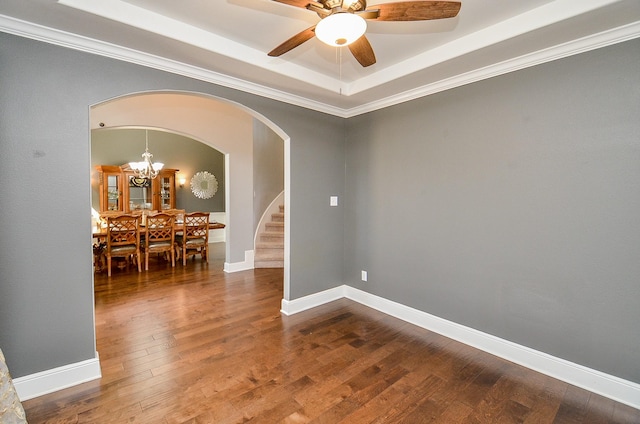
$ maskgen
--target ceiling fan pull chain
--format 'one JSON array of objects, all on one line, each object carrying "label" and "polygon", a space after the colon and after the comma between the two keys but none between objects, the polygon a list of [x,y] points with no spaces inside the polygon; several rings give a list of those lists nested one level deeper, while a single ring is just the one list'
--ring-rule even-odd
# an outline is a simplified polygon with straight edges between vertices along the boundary
[{"label": "ceiling fan pull chain", "polygon": [[339,83],[340,81],[339,90],[339,94],[342,95],[342,49],[343,51],[342,47],[338,47],[339,53],[337,53],[339,56]]},{"label": "ceiling fan pull chain", "polygon": [[338,47],[338,52],[340,53],[337,53],[339,57],[338,56],[339,68],[339,79],[341,84],[342,82],[342,48]]}]

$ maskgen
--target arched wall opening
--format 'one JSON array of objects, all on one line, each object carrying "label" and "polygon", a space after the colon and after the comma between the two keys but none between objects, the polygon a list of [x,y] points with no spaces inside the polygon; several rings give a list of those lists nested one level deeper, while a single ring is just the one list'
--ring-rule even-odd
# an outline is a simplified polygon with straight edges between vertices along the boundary
[{"label": "arched wall opening", "polygon": [[[188,212],[208,212],[215,221],[226,223],[225,186],[225,154],[202,142],[164,128],[134,127],[112,127],[91,130],[91,181],[92,207],[94,211],[99,211],[101,207],[100,175],[100,166],[125,166],[132,161],[140,161],[147,142],[153,162],[162,162],[164,169],[175,170],[175,184],[172,201],[165,200],[163,204],[169,203],[179,209],[184,209]],[[211,197],[204,198],[194,195],[191,185],[191,179],[202,170],[212,174],[218,183],[217,188]],[[211,235],[215,241],[224,241],[224,230],[214,230]],[[128,205],[131,210],[144,206],[135,200]],[[274,139],[278,147],[284,149],[280,139]],[[260,123],[253,126],[266,127]],[[152,193],[144,193],[146,198]],[[285,156],[281,152],[280,160]],[[260,174],[259,170],[253,172]],[[94,216],[97,212],[92,212]]]},{"label": "arched wall opening", "polygon": [[[92,106],[90,112],[90,129],[128,127],[162,128],[197,140],[214,148],[225,155],[225,201],[227,217],[225,271],[232,272],[253,268],[254,229],[253,206],[254,191],[253,184],[253,120],[258,120],[275,132],[284,141],[284,177],[285,211],[289,206],[290,171],[289,137],[277,126],[264,116],[240,104],[205,94],[179,91],[154,91],[128,94]],[[289,212],[285,215],[284,299],[289,299],[289,228]]]}]

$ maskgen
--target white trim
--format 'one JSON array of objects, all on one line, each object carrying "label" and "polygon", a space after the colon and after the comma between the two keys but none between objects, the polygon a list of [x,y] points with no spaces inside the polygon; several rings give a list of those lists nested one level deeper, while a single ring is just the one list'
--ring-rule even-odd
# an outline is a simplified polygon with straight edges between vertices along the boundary
[{"label": "white trim", "polygon": [[402,320],[458,341],[528,368],[640,410],[640,384],[619,378],[512,342],[436,316],[349,286],[344,285],[338,287],[291,301],[282,300],[282,314],[291,315],[344,297]]},{"label": "white trim", "polygon": [[287,316],[295,314],[321,305],[346,297],[344,288],[348,286],[341,286],[330,289],[324,291],[299,298],[291,301],[283,299],[281,303],[281,312]]},{"label": "white trim", "polygon": [[101,370],[97,351],[95,358],[63,366],[29,375],[13,379],[13,383],[20,400],[24,401],[86,382],[101,378]]},{"label": "white trim", "polygon": [[290,138],[284,134],[283,138],[284,142],[284,199],[285,215],[284,234],[284,256],[283,295],[284,299],[290,299],[290,260],[291,242],[290,238],[291,228],[291,160]]},{"label": "white trim", "polygon": [[[351,108],[343,108],[246,81],[233,77],[135,50],[38,25],[0,14],[0,31],[44,42],[144,66],[188,77],[271,99],[344,118],[352,117],[457,87],[540,64],[611,45],[640,37],[640,22],[634,22],[551,47],[485,67],[430,83],[405,92],[396,94]],[[358,84],[353,84],[347,91],[357,93],[363,89],[357,88]]]},{"label": "white trim", "polygon": [[493,64],[464,73],[446,78],[403,92],[396,94],[348,109],[343,109],[341,116],[349,118],[395,105],[458,87],[512,72],[568,57],[640,37],[640,22],[632,23],[551,47]]},{"label": "white trim", "polygon": [[143,66],[183,76],[233,89],[278,101],[333,115],[340,116],[342,109],[317,101],[213,71],[143,52],[101,41],[43,26],[4,15],[0,15],[0,31],[43,42]]},{"label": "white trim", "polygon": [[224,265],[224,272],[229,273],[237,272],[247,270],[254,269],[254,250],[246,250],[245,253],[245,260],[242,262],[237,262],[233,263],[225,262]]}]

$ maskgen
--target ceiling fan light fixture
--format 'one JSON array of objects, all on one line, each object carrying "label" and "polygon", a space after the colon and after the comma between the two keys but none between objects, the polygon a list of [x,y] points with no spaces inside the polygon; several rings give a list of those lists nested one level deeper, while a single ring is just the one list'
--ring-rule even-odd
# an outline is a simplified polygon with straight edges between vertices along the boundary
[{"label": "ceiling fan light fixture", "polygon": [[316,37],[326,44],[331,46],[338,47],[349,45],[359,39],[366,31],[367,25],[365,19],[352,13],[346,12],[335,13],[321,20],[316,26],[315,31]]}]

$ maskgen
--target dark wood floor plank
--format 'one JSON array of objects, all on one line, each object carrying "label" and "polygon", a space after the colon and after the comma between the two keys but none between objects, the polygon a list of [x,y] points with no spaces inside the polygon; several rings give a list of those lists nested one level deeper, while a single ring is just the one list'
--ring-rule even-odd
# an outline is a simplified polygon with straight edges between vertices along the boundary
[{"label": "dark wood floor plank", "polygon": [[482,361],[478,361],[483,370],[463,389],[459,393],[456,399],[467,404],[475,410],[487,394],[499,380],[507,366],[504,362],[497,365],[491,364],[482,364],[486,359],[484,357]]},{"label": "dark wood floor plank", "polygon": [[498,422],[500,416],[502,416],[512,401],[510,395],[517,389],[517,383],[508,377],[508,373],[504,372],[497,381],[493,384],[491,388],[484,393],[484,397],[474,409],[472,416],[479,422]]},{"label": "dark wood floor plank", "polygon": [[633,408],[629,406],[618,403],[615,403],[614,409],[611,422],[615,423],[626,424],[636,424],[640,423],[640,410]]},{"label": "dark wood floor plank", "polygon": [[555,418],[555,423],[564,424],[583,423],[585,420],[586,409],[591,393],[577,387],[570,385],[566,389],[563,399],[563,401],[559,408]]},{"label": "dark wood floor plank", "polygon": [[585,416],[587,421],[593,424],[605,424],[611,422],[615,406],[615,402],[613,400],[605,398],[599,395],[592,393],[589,399]]},{"label": "dark wood floor plank", "polygon": [[373,423],[380,424],[391,422],[411,422],[411,416],[416,409],[445,383],[445,382],[435,375],[429,374],[419,383],[413,386],[408,392],[404,391],[404,397],[391,409],[378,417]]},{"label": "dark wood floor plank", "polygon": [[538,394],[531,405],[529,414],[524,421],[524,424],[549,423],[554,421],[556,415],[568,386],[566,383],[537,374],[536,376],[531,376],[537,381],[533,383],[538,386],[537,380],[542,379],[544,386]]},{"label": "dark wood floor plank", "polygon": [[455,424],[462,423],[468,418],[473,411],[471,407],[461,402],[457,401],[452,401],[454,402],[448,404],[446,408],[438,418],[436,422]]},{"label": "dark wood floor plank", "polygon": [[24,402],[30,424],[49,423],[138,423],[142,424],[311,423],[488,423],[640,423],[640,411],[577,388],[399,320],[344,298],[289,317],[279,314],[283,292],[282,269],[264,269],[224,274],[224,244],[214,245],[208,264],[198,259],[172,268],[160,260],[150,262],[150,271],[114,270],[113,277],[95,274],[96,333],[103,378]]}]

